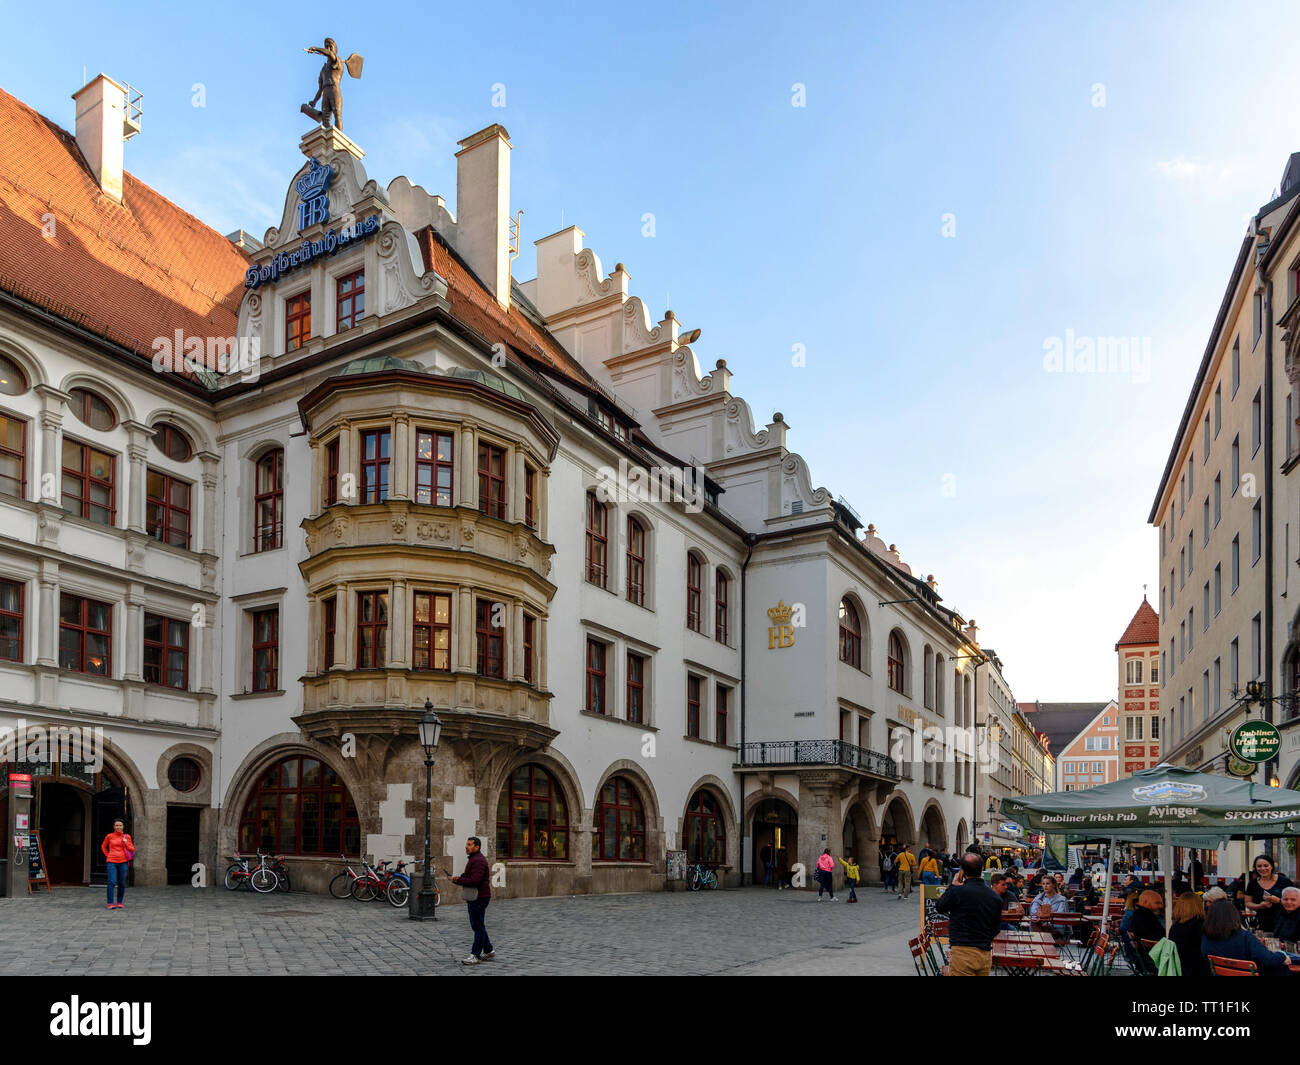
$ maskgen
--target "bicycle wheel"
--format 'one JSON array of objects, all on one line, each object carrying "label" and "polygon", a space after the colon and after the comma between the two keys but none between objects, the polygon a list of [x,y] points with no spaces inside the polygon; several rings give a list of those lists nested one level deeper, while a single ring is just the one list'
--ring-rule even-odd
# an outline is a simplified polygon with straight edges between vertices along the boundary
[{"label": "bicycle wheel", "polygon": [[291,892],[290,876],[288,870],[282,867],[275,870],[275,874],[278,880],[277,890],[282,891],[287,893]]},{"label": "bicycle wheel", "polygon": [[344,899],[349,898],[351,894],[352,878],[347,871],[338,874],[331,881],[329,887],[329,892],[335,899]]},{"label": "bicycle wheel", "polygon": [[277,875],[269,867],[261,866],[250,876],[250,883],[253,889],[260,893],[269,893],[275,891],[279,881]]},{"label": "bicycle wheel", "polygon": [[410,885],[400,878],[395,878],[389,882],[386,891],[386,897],[388,902],[396,908],[402,908],[408,903],[410,892]]},{"label": "bicycle wheel", "polygon": [[700,873],[693,868],[688,870],[688,889],[692,891],[699,891],[701,886],[700,881]]},{"label": "bicycle wheel", "polygon": [[709,875],[708,886],[710,890],[717,890],[720,886],[720,881],[716,871],[711,871]]},{"label": "bicycle wheel", "polygon": [[227,868],[224,878],[224,885],[227,890],[235,891],[246,884],[248,877],[244,875],[243,866],[236,864],[232,864]]},{"label": "bicycle wheel", "polygon": [[351,894],[354,899],[361,902],[367,902],[375,899],[378,881],[370,877],[360,877],[351,884]]}]

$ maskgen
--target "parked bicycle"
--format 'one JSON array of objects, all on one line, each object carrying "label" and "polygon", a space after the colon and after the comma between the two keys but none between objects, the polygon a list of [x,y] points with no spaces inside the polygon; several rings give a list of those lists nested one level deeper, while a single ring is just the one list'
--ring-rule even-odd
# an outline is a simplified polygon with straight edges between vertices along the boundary
[{"label": "parked bicycle", "polygon": [[405,872],[406,862],[400,859],[394,868],[389,868],[390,863],[385,860],[374,866],[363,860],[364,874],[357,877],[351,884],[352,897],[363,902],[385,898],[395,907],[399,908],[406,904],[409,897],[410,883],[409,875]]},{"label": "parked bicycle", "polygon": [[698,891],[704,888],[715,890],[721,885],[716,872],[716,866],[706,866],[698,862],[693,866],[688,868],[687,877],[689,890]]},{"label": "parked bicycle", "polygon": [[277,890],[280,882],[279,877],[273,867],[267,863],[268,856],[258,851],[256,866],[251,866],[252,859],[237,852],[233,855],[233,862],[226,871],[223,884],[228,890],[235,891],[245,887],[260,893],[268,893]]},{"label": "parked bicycle", "polygon": [[346,855],[340,855],[340,860],[345,864],[345,869],[333,878],[329,886],[330,893],[334,898],[343,899],[352,897],[352,885],[362,876],[354,871]]}]

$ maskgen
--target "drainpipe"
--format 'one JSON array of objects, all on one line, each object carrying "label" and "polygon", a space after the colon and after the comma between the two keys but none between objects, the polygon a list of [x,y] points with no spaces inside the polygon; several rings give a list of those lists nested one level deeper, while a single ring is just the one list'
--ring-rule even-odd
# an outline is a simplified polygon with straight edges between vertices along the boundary
[{"label": "drainpipe", "polygon": [[[746,706],[748,683],[746,667],[747,637],[747,568],[751,559],[756,537],[749,533],[746,537],[747,551],[741,570],[740,630],[741,635],[740,664],[741,689],[740,696],[740,720],[738,761],[743,762],[746,733]],[[743,772],[740,776],[740,802],[737,806],[738,825],[737,840],[741,846],[745,838],[744,823],[745,777]],[[744,886],[746,856],[742,853],[739,857],[740,873],[739,886]]]},{"label": "drainpipe", "polygon": [[[1264,533],[1265,539],[1265,558],[1264,677],[1267,697],[1273,694],[1273,624],[1274,602],[1273,493],[1274,472],[1273,443],[1273,342],[1272,315],[1273,283],[1271,279],[1265,282],[1264,303],[1262,313],[1265,344],[1264,361],[1264,410],[1263,414],[1265,463]],[[1263,704],[1265,720],[1271,722],[1273,718],[1272,699],[1266,698]],[[1270,858],[1274,860],[1274,841],[1271,837],[1267,845]],[[1270,767],[1275,763],[1269,761],[1265,767],[1267,785]]]}]

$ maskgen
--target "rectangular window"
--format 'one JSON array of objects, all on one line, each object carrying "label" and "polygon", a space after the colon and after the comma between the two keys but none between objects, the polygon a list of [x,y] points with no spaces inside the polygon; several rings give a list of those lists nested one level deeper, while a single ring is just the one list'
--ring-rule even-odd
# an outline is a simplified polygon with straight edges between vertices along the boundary
[{"label": "rectangular window", "polygon": [[478,468],[479,510],[486,515],[504,520],[506,495],[505,488],[505,449],[481,442],[478,447]]},{"label": "rectangular window", "polygon": [[170,619],[151,613],[144,613],[143,661],[143,675],[145,682],[182,690],[188,690],[188,666],[189,622]]},{"label": "rectangular window", "polygon": [[1207,632],[1210,618],[1210,583],[1208,580],[1203,587],[1203,617],[1202,630]]},{"label": "rectangular window", "polygon": [[715,638],[718,642],[727,643],[728,637],[728,600],[729,582],[727,576],[719,570],[715,570]]},{"label": "rectangular window", "polygon": [[1149,664],[1150,668],[1149,682],[1153,685],[1161,680],[1161,669],[1159,660],[1153,656],[1150,660]]},{"label": "rectangular window", "polygon": [[1180,622],[1179,639],[1179,663],[1184,662],[1186,655],[1187,644],[1186,637],[1186,620]]},{"label": "rectangular window", "polygon": [[644,710],[645,666],[646,660],[644,656],[629,652],[627,656],[627,721],[635,723],[643,723],[645,719]]},{"label": "rectangular window", "polygon": [[1208,545],[1211,525],[1210,522],[1210,498],[1208,494],[1203,503],[1203,546]]},{"label": "rectangular window", "polygon": [[388,593],[380,591],[363,591],[357,593],[357,669],[386,667],[386,654],[388,619]]},{"label": "rectangular window", "polygon": [[588,638],[587,643],[586,686],[586,711],[590,713],[604,715],[607,709],[606,704],[606,645],[598,640]]},{"label": "rectangular window", "polygon": [[586,581],[602,588],[606,586],[608,554],[608,511],[593,492],[588,492],[586,498],[585,560],[586,561]]},{"label": "rectangular window", "polygon": [[1222,600],[1221,591],[1221,564],[1216,564],[1213,576],[1213,611],[1216,618],[1220,612]]},{"label": "rectangular window", "polygon": [[1152,741],[1157,741],[1160,737],[1160,727],[1159,729],[1160,718],[1158,714],[1150,715],[1150,720],[1151,730],[1150,737]]},{"label": "rectangular window", "polygon": [[644,607],[645,589],[645,565],[646,535],[644,527],[635,517],[629,517],[627,527],[627,598],[631,602]]},{"label": "rectangular window", "polygon": [[1191,574],[1194,568],[1194,537],[1193,533],[1190,529],[1188,533],[1187,554],[1187,567],[1188,575]]},{"label": "rectangular window", "polygon": [[449,672],[451,668],[450,659],[452,596],[446,593],[416,592],[413,598],[413,669]]},{"label": "rectangular window", "polygon": [[702,621],[702,564],[696,555],[690,554],[687,559],[688,565],[687,598],[687,618],[688,628],[697,632],[701,631]]},{"label": "rectangular window", "polygon": [[391,458],[391,431],[387,429],[364,430],[360,433],[362,453],[360,466],[361,480],[361,503],[379,503],[387,500],[389,491],[389,469]]},{"label": "rectangular window", "polygon": [[1232,441],[1230,452],[1230,497],[1235,497],[1241,480],[1240,471],[1240,456],[1239,433]]},{"label": "rectangular window", "polygon": [[1263,671],[1262,667],[1261,614],[1256,614],[1251,622],[1251,668],[1252,672],[1251,679],[1259,679]]},{"label": "rectangular window", "polygon": [[149,467],[146,477],[146,533],[152,538],[174,546],[188,549],[190,545],[190,523],[191,517],[190,500],[191,484]]},{"label": "rectangular window", "polygon": [[25,436],[26,422],[0,412],[0,493],[25,498],[26,491],[25,472]]},{"label": "rectangular window", "polygon": [[489,600],[476,599],[476,648],[477,672],[484,677],[504,678],[504,604],[496,603]]},{"label": "rectangular window", "polygon": [[20,662],[23,660],[23,641],[25,586],[19,582],[0,579],[0,660]]},{"label": "rectangular window", "polygon": [[1186,547],[1180,549],[1179,582],[1180,591],[1185,586],[1187,571],[1187,556]]},{"label": "rectangular window", "polygon": [[1251,434],[1252,447],[1251,451],[1252,457],[1257,453],[1262,442],[1262,391],[1257,391],[1252,401],[1251,418]]},{"label": "rectangular window", "polygon": [[323,635],[324,669],[328,670],[335,665],[335,644],[337,624],[337,597],[331,597],[322,601],[323,619]]},{"label": "rectangular window", "polygon": [[1239,337],[1234,340],[1231,362],[1231,394],[1234,399],[1240,384],[1240,339]]},{"label": "rectangular window", "polygon": [[254,537],[254,550],[258,552],[280,548],[282,541],[283,517],[283,474],[284,452],[278,448],[264,454],[257,462],[254,470],[255,484],[254,513],[255,524]]},{"label": "rectangular window", "polygon": [[114,525],[116,517],[115,504],[115,456],[64,437],[62,449],[62,507],[66,512],[100,524]]},{"label": "rectangular window", "polygon": [[1213,489],[1213,499],[1214,503],[1213,514],[1213,523],[1216,529],[1221,519],[1221,475],[1216,473]]},{"label": "rectangular window", "polygon": [[721,685],[717,685],[715,692],[715,720],[716,724],[715,739],[717,743],[724,744],[728,743],[728,709],[729,689]]},{"label": "rectangular window", "polygon": [[59,637],[60,641],[59,660],[60,668],[77,672],[107,677],[111,675],[112,604],[64,593],[60,597]]},{"label": "rectangular window", "polygon": [[536,470],[525,463],[525,523],[531,528],[536,530],[538,526],[538,519],[536,507],[535,487],[536,483]]},{"label": "rectangular window", "polygon": [[341,332],[360,323],[365,314],[365,284],[364,269],[338,278],[336,284],[337,314],[336,331]]},{"label": "rectangular window", "polygon": [[1221,429],[1222,419],[1222,385],[1218,384],[1215,391],[1214,398],[1214,435],[1216,440]]},{"label": "rectangular window", "polygon": [[1210,415],[1208,410],[1204,418],[1203,429],[1203,445],[1202,449],[1203,455],[1203,464],[1208,461],[1210,449]]},{"label": "rectangular window", "polygon": [[1240,580],[1240,550],[1239,535],[1233,537],[1230,549],[1230,560],[1231,592],[1235,593],[1239,586]]},{"label": "rectangular window", "polygon": [[1252,346],[1257,343],[1263,331],[1263,299],[1262,292],[1256,291],[1253,296],[1252,313],[1253,337]]},{"label": "rectangular window", "polygon": [[534,680],[534,656],[536,620],[532,615],[524,614],[523,619],[523,666],[525,682],[532,684]]},{"label": "rectangular window", "polygon": [[1260,560],[1262,550],[1262,500],[1257,500],[1252,509],[1252,565]]},{"label": "rectangular window", "polygon": [[696,738],[700,737],[700,719],[702,678],[689,674],[688,679],[687,706],[687,735]]},{"label": "rectangular window", "polygon": [[454,437],[452,433],[421,429],[417,431],[416,448],[416,503],[447,507],[453,505],[454,453]]},{"label": "rectangular window", "polygon": [[1203,671],[1201,696],[1202,698],[1201,711],[1203,719],[1208,717],[1210,709],[1210,673],[1208,669]]},{"label": "rectangular window", "polygon": [[1213,701],[1213,711],[1216,713],[1220,711],[1222,706],[1221,659],[1215,658],[1213,665],[1213,686],[1214,690]]},{"label": "rectangular window", "polygon": [[1238,687],[1239,673],[1239,642],[1237,638],[1233,638],[1230,645],[1229,662],[1229,679],[1228,684],[1229,688],[1234,690]]},{"label": "rectangular window", "polygon": [[324,502],[326,506],[334,505],[338,500],[338,487],[340,443],[337,437],[326,446],[326,485]]},{"label": "rectangular window", "polygon": [[257,692],[278,690],[278,608],[270,608],[251,612],[253,639],[252,647],[253,664],[252,691]]},{"label": "rectangular window", "polygon": [[307,291],[296,296],[290,297],[285,301],[285,353],[291,352],[302,347],[311,336],[311,293]]}]

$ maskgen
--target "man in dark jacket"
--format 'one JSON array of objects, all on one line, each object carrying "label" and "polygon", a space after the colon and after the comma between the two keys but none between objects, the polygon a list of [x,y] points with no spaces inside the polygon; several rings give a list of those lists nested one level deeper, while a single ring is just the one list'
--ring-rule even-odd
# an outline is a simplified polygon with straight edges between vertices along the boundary
[{"label": "man in dark jacket", "polygon": [[492,960],[495,954],[485,926],[485,912],[491,897],[490,882],[490,872],[486,858],[481,854],[481,839],[473,836],[466,840],[467,863],[464,871],[460,877],[451,876],[451,882],[460,886],[466,895],[469,918],[474,937],[470,955],[463,959],[462,964],[473,965]]},{"label": "man in dark jacket", "polygon": [[983,863],[978,854],[966,854],[953,882],[936,903],[936,911],[949,917],[950,974],[954,976],[990,976],[992,962],[991,949],[993,940],[1001,928],[1002,898],[982,878]]}]

